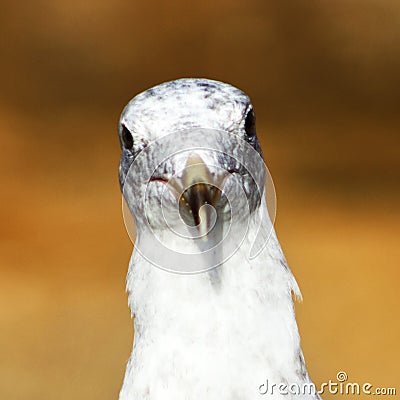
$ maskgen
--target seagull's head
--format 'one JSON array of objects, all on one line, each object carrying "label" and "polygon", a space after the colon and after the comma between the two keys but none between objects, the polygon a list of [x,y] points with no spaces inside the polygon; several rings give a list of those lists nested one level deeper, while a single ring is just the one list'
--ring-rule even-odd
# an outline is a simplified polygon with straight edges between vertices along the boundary
[{"label": "seagull's head", "polygon": [[[205,237],[217,220],[224,221],[232,217],[232,213],[243,214],[245,209],[251,214],[260,204],[264,189],[265,167],[256,133],[254,109],[248,96],[240,90],[228,84],[205,79],[181,79],[159,85],[138,95],[130,101],[123,111],[119,123],[120,144],[122,149],[119,171],[121,189],[132,213],[138,230],[145,219],[153,229],[174,226],[174,217],[190,227],[195,227]],[[168,218],[169,210],[177,210],[170,213],[172,217]]]}]

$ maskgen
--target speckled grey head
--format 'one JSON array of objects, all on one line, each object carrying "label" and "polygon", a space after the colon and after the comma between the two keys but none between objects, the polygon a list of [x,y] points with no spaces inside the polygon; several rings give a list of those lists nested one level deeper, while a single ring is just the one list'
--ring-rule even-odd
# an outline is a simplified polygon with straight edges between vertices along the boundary
[{"label": "speckled grey head", "polygon": [[[200,221],[210,219],[211,215],[201,217],[201,207],[210,204],[216,209],[219,221],[229,220],[232,215],[228,204],[235,203],[237,215],[246,215],[245,208],[253,212],[260,203],[264,189],[265,167],[256,134],[254,109],[248,96],[238,89],[224,83],[203,79],[182,79],[159,85],[140,94],[130,101],[122,113],[119,126],[120,140],[122,151],[119,170],[121,189],[135,219],[137,228],[143,227],[146,221],[154,228],[162,229],[165,225],[166,214],[177,215],[187,222],[199,227]],[[180,207],[180,213],[172,212],[177,203]],[[249,171],[248,164],[252,164],[253,172]],[[231,193],[231,201],[227,198]],[[171,190],[165,191],[166,186]]]},{"label": "speckled grey head", "polygon": [[[154,245],[158,249],[156,253],[164,262],[152,261],[155,265],[165,264],[166,259],[173,260],[173,268],[191,265],[196,271],[206,269],[219,263],[226,254],[234,254],[245,235],[252,216],[262,203],[267,171],[256,134],[254,109],[248,96],[238,89],[224,83],[203,79],[182,79],[157,86],[138,95],[128,103],[121,116],[119,127],[120,141],[122,152],[119,170],[121,188],[130,212],[134,216],[137,235],[136,248],[148,256],[154,254]],[[187,251],[191,248],[195,253],[200,249],[202,253],[210,252],[210,257],[193,258]],[[224,242],[224,251],[216,251]],[[203,266],[205,258],[211,262]],[[176,254],[185,254],[181,260]]]}]

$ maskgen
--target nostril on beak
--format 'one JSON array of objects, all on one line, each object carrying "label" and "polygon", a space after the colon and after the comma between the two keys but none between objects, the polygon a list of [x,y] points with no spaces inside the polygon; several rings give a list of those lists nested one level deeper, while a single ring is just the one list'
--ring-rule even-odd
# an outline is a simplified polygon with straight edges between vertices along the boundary
[{"label": "nostril on beak", "polygon": [[[215,208],[218,204],[219,200],[221,199],[222,193],[220,189],[212,185],[203,183],[197,183],[186,189],[181,195],[179,199],[179,211],[181,216],[186,223],[191,226],[195,226],[199,227],[201,223],[207,223],[207,217],[208,213],[207,208]],[[204,210],[201,209],[205,206],[209,206]]]}]

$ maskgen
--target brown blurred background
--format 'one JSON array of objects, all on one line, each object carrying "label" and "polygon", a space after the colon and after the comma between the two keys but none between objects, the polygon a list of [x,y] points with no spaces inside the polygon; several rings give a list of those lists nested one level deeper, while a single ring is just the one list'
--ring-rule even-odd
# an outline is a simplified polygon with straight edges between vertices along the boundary
[{"label": "brown blurred background", "polygon": [[[132,246],[125,231],[121,214],[121,198],[117,181],[118,158],[117,121],[124,104],[137,93],[160,82],[181,77],[206,77],[226,81],[243,89],[252,97],[258,115],[258,130],[266,157],[277,188],[278,204],[277,232],[302,291],[305,303],[296,305],[304,352],[311,376],[317,384],[334,378],[339,370],[347,371],[349,381],[400,388],[398,369],[400,325],[399,320],[399,203],[400,53],[400,4],[397,0],[273,1],[251,0],[218,0],[211,2],[148,2],[113,0],[0,2],[0,130],[1,134],[0,349],[0,398],[42,400],[117,399],[133,337],[124,284],[125,276]],[[325,395],[326,400],[342,396]]]}]

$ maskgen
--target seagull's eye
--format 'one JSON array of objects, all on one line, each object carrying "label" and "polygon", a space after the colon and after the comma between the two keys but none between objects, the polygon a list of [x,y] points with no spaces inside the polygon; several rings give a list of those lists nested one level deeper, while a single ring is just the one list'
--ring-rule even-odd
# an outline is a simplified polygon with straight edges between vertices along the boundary
[{"label": "seagull's eye", "polygon": [[122,142],[125,148],[130,149],[132,149],[133,145],[133,138],[131,133],[125,125],[122,125],[122,132],[121,136],[122,138]]},{"label": "seagull's eye", "polygon": [[254,111],[252,108],[247,114],[245,118],[245,125],[244,123],[245,130],[247,137],[251,138],[255,136],[256,136],[255,116]]}]

